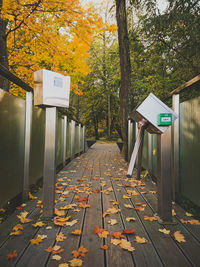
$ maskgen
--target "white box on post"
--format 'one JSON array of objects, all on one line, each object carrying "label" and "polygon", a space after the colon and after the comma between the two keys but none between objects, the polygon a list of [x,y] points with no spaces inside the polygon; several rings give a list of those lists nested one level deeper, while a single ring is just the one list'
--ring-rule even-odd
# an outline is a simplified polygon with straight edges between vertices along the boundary
[{"label": "white box on post", "polygon": [[70,77],[51,71],[43,69],[40,70],[35,72],[34,73],[34,105],[41,105],[59,107],[63,107],[68,108],[69,106],[70,83]]}]

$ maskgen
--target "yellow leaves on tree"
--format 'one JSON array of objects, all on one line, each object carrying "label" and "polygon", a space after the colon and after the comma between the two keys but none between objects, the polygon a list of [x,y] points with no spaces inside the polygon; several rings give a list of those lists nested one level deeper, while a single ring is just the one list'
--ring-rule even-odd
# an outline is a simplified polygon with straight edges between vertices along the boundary
[{"label": "yellow leaves on tree", "polygon": [[[7,39],[9,62],[10,68],[23,80],[32,86],[33,82],[32,76],[34,71],[43,68],[69,75],[72,79],[73,87],[87,75],[91,71],[85,60],[89,57],[89,50],[95,32],[105,30],[113,32],[116,28],[114,25],[109,26],[104,24],[99,16],[95,14],[94,10],[90,9],[82,8],[79,0],[62,0],[56,1],[50,0],[36,1],[33,3],[27,0],[18,1],[10,0],[4,0],[0,18],[8,20],[7,35]],[[24,95],[22,89],[12,86],[11,92],[16,95]],[[78,93],[83,93],[77,89]]]}]

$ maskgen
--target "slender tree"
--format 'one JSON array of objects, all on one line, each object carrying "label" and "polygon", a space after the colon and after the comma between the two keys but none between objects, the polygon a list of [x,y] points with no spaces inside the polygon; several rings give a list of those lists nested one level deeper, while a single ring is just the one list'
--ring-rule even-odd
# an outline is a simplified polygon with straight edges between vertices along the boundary
[{"label": "slender tree", "polygon": [[120,59],[121,80],[120,95],[120,103],[121,125],[121,131],[124,143],[122,152],[124,155],[125,159],[127,159],[128,149],[128,130],[127,126],[128,124],[127,122],[130,104],[130,99],[129,94],[131,87],[131,65],[130,61],[129,42],[127,27],[126,8],[126,1],[124,0],[115,0],[116,2],[116,15],[118,30],[119,53]]}]

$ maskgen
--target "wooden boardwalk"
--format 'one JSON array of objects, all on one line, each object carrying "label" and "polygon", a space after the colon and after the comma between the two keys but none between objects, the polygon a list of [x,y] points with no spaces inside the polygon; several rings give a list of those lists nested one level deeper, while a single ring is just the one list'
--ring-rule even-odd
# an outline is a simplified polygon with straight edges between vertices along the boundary
[{"label": "wooden boardwalk", "polygon": [[[94,267],[129,267],[136,266],[140,267],[147,266],[157,267],[162,266],[178,266],[182,267],[193,266],[200,266],[200,225],[188,223],[181,223],[181,219],[191,220],[179,206],[173,206],[176,213],[174,217],[177,224],[165,227],[171,234],[164,234],[158,230],[164,228],[156,221],[150,221],[156,211],[157,200],[155,192],[156,186],[145,178],[140,182],[132,180],[126,178],[125,173],[127,165],[121,157],[117,146],[113,144],[101,144],[97,143],[86,153],[70,162],[57,176],[56,203],[57,213],[62,212],[65,214],[57,217],[61,224],[68,222],[75,225],[58,226],[51,222],[45,222],[41,217],[41,209],[39,201],[43,198],[41,190],[34,196],[38,198],[29,200],[23,210],[29,213],[21,216],[33,220],[24,224],[23,234],[16,236],[10,234],[14,226],[21,223],[18,217],[22,211],[17,210],[0,225],[0,266],[35,267],[41,267],[46,266],[53,267],[66,262],[71,266],[80,266],[81,260],[75,264],[68,262],[74,258],[72,252],[82,246],[88,250],[83,258],[79,255],[78,259],[82,260],[83,266]],[[111,234],[115,232],[123,232],[124,229],[135,229],[135,234],[123,234],[125,238],[117,239]],[[174,233],[178,231],[184,235],[186,243],[175,241]],[[7,255],[16,249],[17,257],[12,260],[6,260]],[[146,243],[136,243],[136,236],[147,239]],[[46,224],[41,227],[32,227],[38,220]],[[57,241],[56,236],[62,237],[60,233],[67,237],[61,241]],[[81,235],[75,235],[70,232],[81,229]],[[32,239],[40,240],[38,245],[29,243]],[[54,253],[62,258],[58,261],[52,258]],[[50,246],[54,247],[51,253],[46,251]],[[100,249],[104,245],[108,246],[108,250]],[[108,238],[99,238],[98,233],[103,235]],[[72,216],[64,221],[59,217],[65,218]],[[97,234],[93,233],[96,226]],[[127,219],[134,217],[134,221]],[[90,205],[87,209],[85,205]],[[63,267],[68,265],[59,265]]]}]

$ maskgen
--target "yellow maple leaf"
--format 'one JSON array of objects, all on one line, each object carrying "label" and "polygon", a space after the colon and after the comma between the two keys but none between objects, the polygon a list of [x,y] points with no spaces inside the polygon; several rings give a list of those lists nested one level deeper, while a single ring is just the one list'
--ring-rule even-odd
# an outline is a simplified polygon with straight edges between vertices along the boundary
[{"label": "yellow maple leaf", "polygon": [[37,197],[33,196],[29,191],[28,195],[30,199],[37,199]]},{"label": "yellow maple leaf", "polygon": [[82,266],[83,263],[84,262],[80,259],[75,258],[69,261],[70,262],[70,266],[73,267],[78,267]]},{"label": "yellow maple leaf", "polygon": [[20,224],[18,224],[14,226],[13,229],[14,231],[23,230],[24,228],[24,226]]},{"label": "yellow maple leaf", "polygon": [[132,197],[125,195],[123,195],[123,199],[130,199]]},{"label": "yellow maple leaf", "polygon": [[58,267],[68,267],[70,266],[66,263],[61,263],[61,265],[60,263]]},{"label": "yellow maple leaf", "polygon": [[25,232],[24,231],[18,230],[14,232],[12,232],[9,234],[10,236],[15,235],[21,235]]},{"label": "yellow maple leaf", "polygon": [[30,241],[31,245],[35,245],[33,244],[37,245],[42,242],[42,239],[40,237],[36,237],[38,238],[32,239]]},{"label": "yellow maple leaf", "polygon": [[71,234],[76,235],[81,235],[82,231],[81,233],[81,230],[77,229],[72,232],[71,233]]},{"label": "yellow maple leaf", "polygon": [[72,226],[78,222],[78,220],[76,219],[74,220],[73,220],[70,222],[66,222],[66,224],[64,225],[68,226]]},{"label": "yellow maple leaf", "polygon": [[138,236],[137,235],[135,241],[138,243],[144,244],[142,243],[147,243],[147,240],[144,238],[142,238]]},{"label": "yellow maple leaf", "polygon": [[35,222],[37,223],[31,225],[34,227],[41,227],[45,225],[42,221],[38,221],[40,222]]},{"label": "yellow maple leaf", "polygon": [[185,212],[186,216],[190,217],[193,216],[191,213],[186,212],[186,214]]},{"label": "yellow maple leaf", "polygon": [[98,233],[98,236],[101,238],[107,238],[107,237],[109,234],[109,232],[105,230],[101,231],[103,232]]},{"label": "yellow maple leaf", "polygon": [[179,232],[181,231],[176,231],[174,234],[175,239],[180,243],[182,242],[186,242],[185,237]]},{"label": "yellow maple leaf", "polygon": [[191,220],[188,220],[188,224],[189,223],[193,225],[200,225],[200,221],[195,219]]},{"label": "yellow maple leaf", "polygon": [[120,243],[120,247],[126,250],[130,251],[134,251],[135,249],[136,248],[132,247],[131,243],[125,239],[122,239]]},{"label": "yellow maple leaf", "polygon": [[63,241],[67,238],[61,231],[60,233],[56,235],[56,240],[59,241]]},{"label": "yellow maple leaf", "polygon": [[164,228],[165,229],[159,229],[159,232],[161,232],[165,234],[169,234],[170,232],[170,230],[168,230]]},{"label": "yellow maple leaf", "polygon": [[124,204],[125,207],[130,209],[134,209],[134,207],[132,205],[128,204]]},{"label": "yellow maple leaf", "polygon": [[121,242],[121,240],[119,239],[111,239],[110,243],[114,245],[119,245]]},{"label": "yellow maple leaf", "polygon": [[157,221],[157,218],[153,216],[154,217],[144,216],[144,220],[148,220],[152,222],[153,221]]},{"label": "yellow maple leaf", "polygon": [[175,210],[173,208],[172,210],[172,216],[175,216],[176,214]]},{"label": "yellow maple leaf", "polygon": [[20,219],[21,223],[27,223],[33,220],[31,219],[29,219],[25,217],[21,217]]},{"label": "yellow maple leaf", "polygon": [[52,256],[52,259],[58,261],[62,258],[60,255],[56,255],[56,254]]},{"label": "yellow maple leaf", "polygon": [[55,208],[54,213],[58,216],[64,216],[65,215],[65,211],[63,210],[59,210]]}]

